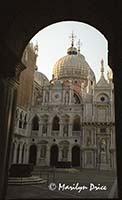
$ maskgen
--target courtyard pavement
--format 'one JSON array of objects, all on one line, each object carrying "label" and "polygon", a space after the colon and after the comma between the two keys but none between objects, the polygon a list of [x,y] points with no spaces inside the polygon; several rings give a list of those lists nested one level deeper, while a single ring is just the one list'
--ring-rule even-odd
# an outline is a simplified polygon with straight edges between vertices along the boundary
[{"label": "courtyard pavement", "polygon": [[16,199],[21,200],[25,199],[29,200],[34,199],[32,200],[41,199],[85,199],[90,198],[94,199],[98,198],[108,198],[111,189],[113,184],[116,177],[116,175],[115,171],[104,171],[94,170],[84,169],[80,170],[76,169],[56,169],[55,175],[55,177],[53,173],[50,173],[49,176],[45,173],[41,174],[44,179],[50,178],[49,179],[46,183],[35,185],[22,185],[18,186],[14,185],[9,185],[8,188],[6,199],[8,200],[12,200]]}]

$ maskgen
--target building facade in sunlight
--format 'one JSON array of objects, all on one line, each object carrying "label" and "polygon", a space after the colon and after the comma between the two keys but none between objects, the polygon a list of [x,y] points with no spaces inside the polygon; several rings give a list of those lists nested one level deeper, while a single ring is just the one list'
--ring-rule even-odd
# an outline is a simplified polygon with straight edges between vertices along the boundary
[{"label": "building facade in sunlight", "polygon": [[[29,79],[30,73],[26,73],[27,79],[22,80],[24,88],[19,91],[19,96],[21,97],[21,93],[25,93],[26,101],[29,100],[26,105],[18,101],[17,105],[15,126],[13,138],[13,143],[11,151],[11,163],[32,163],[39,166],[74,167],[87,168],[114,169],[116,168],[115,145],[115,136],[114,89],[112,72],[110,69],[107,75],[108,79],[106,80],[104,76],[104,63],[101,59],[100,70],[100,77],[98,82],[96,82],[95,74],[81,53],[79,46],[77,49],[74,45],[74,38],[72,37],[71,47],[68,48],[66,55],[57,61],[53,69],[52,80],[49,81],[47,77],[39,71],[35,70],[36,66],[37,49],[33,49],[33,55],[35,59],[31,61],[29,69],[31,72],[31,78]],[[27,62],[30,62],[29,60],[26,55]],[[27,84],[28,79],[32,81]],[[26,54],[28,53],[26,48]],[[28,87],[31,88],[29,91]]]}]

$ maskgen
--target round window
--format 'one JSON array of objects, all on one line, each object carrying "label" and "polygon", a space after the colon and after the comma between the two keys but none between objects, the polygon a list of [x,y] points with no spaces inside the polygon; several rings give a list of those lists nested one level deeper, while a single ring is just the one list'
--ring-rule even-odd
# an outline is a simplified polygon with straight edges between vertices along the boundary
[{"label": "round window", "polygon": [[103,103],[105,101],[105,97],[101,97],[100,99]]}]

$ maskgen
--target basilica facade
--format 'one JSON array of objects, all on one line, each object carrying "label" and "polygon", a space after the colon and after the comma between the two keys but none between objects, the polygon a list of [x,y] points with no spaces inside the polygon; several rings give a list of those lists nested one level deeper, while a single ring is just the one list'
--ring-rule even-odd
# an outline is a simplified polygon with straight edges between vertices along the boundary
[{"label": "basilica facade", "polygon": [[54,66],[53,71],[52,80],[49,81],[47,77],[35,69],[32,84],[32,88],[31,97],[27,107],[25,109],[23,106],[17,105],[15,120],[15,126],[13,136],[13,143],[11,149],[11,163],[32,163],[37,166],[62,167],[72,167],[104,169],[116,169],[115,142],[115,130],[114,97],[114,91],[113,78],[111,69],[108,71],[107,80],[104,75],[104,63],[101,59],[100,70],[100,79],[96,82],[95,74],[81,53],[80,48],[76,48],[72,39],[71,47],[67,51],[67,55],[59,59]]}]

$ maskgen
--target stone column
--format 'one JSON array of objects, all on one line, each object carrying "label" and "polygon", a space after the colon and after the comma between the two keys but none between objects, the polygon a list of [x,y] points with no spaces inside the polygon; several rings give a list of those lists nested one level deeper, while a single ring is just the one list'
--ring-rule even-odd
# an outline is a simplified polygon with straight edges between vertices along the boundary
[{"label": "stone column", "polygon": [[41,148],[41,144],[38,144],[37,149],[37,159],[36,162],[38,166],[40,163],[40,154]]},{"label": "stone column", "polygon": [[50,89],[49,94],[49,103],[51,103],[51,95],[52,91]]},{"label": "stone column", "polygon": [[7,44],[2,43],[0,49],[0,58],[1,62],[0,75],[0,94],[2,94],[0,98],[0,199],[3,200],[5,199],[5,195],[7,190],[8,172],[8,168],[9,168],[11,164],[10,155],[11,151],[10,153],[12,142],[14,129],[15,113],[16,107],[17,87],[19,79],[19,74],[20,76],[21,71],[25,69],[25,67],[17,56],[7,46]]},{"label": "stone column", "polygon": [[45,89],[43,92],[43,100],[42,104],[45,104]]},{"label": "stone column", "polygon": [[92,126],[91,129],[91,145],[94,145],[94,132]]},{"label": "stone column", "polygon": [[26,156],[26,146],[24,146],[24,150],[23,157],[23,164],[27,163],[25,162]]},{"label": "stone column", "polygon": [[82,127],[82,145],[85,146],[85,136],[84,131],[84,127]]},{"label": "stone column", "polygon": [[25,149],[25,156],[24,163],[28,164],[29,162],[29,151],[30,145],[29,147],[28,143]]},{"label": "stone column", "polygon": [[18,163],[21,163],[22,155],[22,145],[20,145],[19,154],[19,158]]},{"label": "stone column", "polygon": [[71,162],[72,160],[72,147],[73,146],[69,145],[68,157],[68,161]]},{"label": "stone column", "polygon": [[111,147],[113,147],[113,135],[112,126],[110,129],[110,137],[111,143]]},{"label": "stone column", "polygon": [[94,131],[93,134],[94,140],[93,141],[93,145],[96,147],[97,146],[96,141],[96,136],[97,132],[96,131],[96,126],[93,131]]},{"label": "stone column", "polygon": [[23,161],[24,165],[26,162],[26,154],[27,148],[25,144],[24,149]]},{"label": "stone column", "polygon": [[0,93],[2,94],[0,98],[0,199],[4,199],[7,187],[8,173],[8,168],[9,168],[11,164],[10,157],[10,153],[12,142],[13,133],[14,129],[15,111],[16,105],[17,85],[14,80],[6,78],[7,79],[0,79]]},{"label": "stone column", "polygon": [[63,126],[64,126],[63,122],[60,122],[60,126],[59,135],[61,137],[63,137]]},{"label": "stone column", "polygon": [[[122,147],[122,36],[122,28],[120,24],[121,24],[121,9],[119,10],[118,8],[118,16],[116,22],[116,27],[115,25],[116,31],[114,36],[116,39],[110,47],[111,47],[109,54],[110,61],[112,61],[112,62],[108,64],[112,67],[113,71],[113,79],[114,85],[115,103],[115,107],[116,131],[116,149],[117,155],[116,153],[117,159],[117,175],[118,191],[118,195],[119,199],[122,199],[122,182],[121,173],[122,163],[121,165],[122,155],[121,151]],[[118,6],[120,6],[119,3]]]},{"label": "stone column", "polygon": [[28,128],[27,135],[30,136],[31,136],[32,128],[32,122],[29,122],[28,124]]},{"label": "stone column", "polygon": [[50,123],[52,122],[48,123],[47,132],[47,136],[50,137],[52,132],[52,123]]},{"label": "stone column", "polygon": [[17,118],[16,121],[15,126],[18,131],[19,125],[19,118]]},{"label": "stone column", "polygon": [[59,150],[58,161],[61,161],[62,157],[62,146],[59,146]]},{"label": "stone column", "polygon": [[68,136],[71,137],[72,137],[72,123],[70,121],[68,129]]},{"label": "stone column", "polygon": [[63,90],[63,104],[65,104],[65,90]]},{"label": "stone column", "polygon": [[43,124],[42,122],[39,122],[39,130],[38,134],[39,132],[39,137],[43,136],[42,132]]},{"label": "stone column", "polygon": [[96,150],[93,152],[94,156],[94,168],[96,168]]},{"label": "stone column", "polygon": [[46,158],[47,166],[50,166],[50,147],[48,143],[47,147]]},{"label": "stone column", "polygon": [[72,102],[72,89],[70,87],[69,94],[69,104],[73,103]]}]

